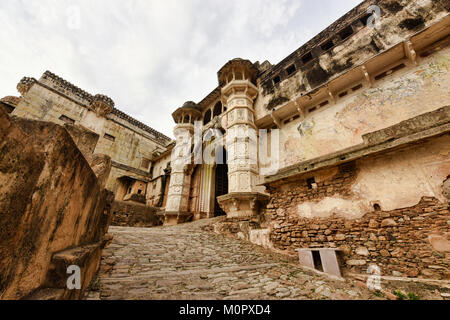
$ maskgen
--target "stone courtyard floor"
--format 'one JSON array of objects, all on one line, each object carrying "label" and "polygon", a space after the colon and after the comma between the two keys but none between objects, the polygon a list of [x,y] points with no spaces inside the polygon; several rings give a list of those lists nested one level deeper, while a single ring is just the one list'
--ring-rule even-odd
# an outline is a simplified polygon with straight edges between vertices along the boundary
[{"label": "stone courtyard floor", "polygon": [[300,268],[296,259],[267,250],[249,243],[203,230],[205,226],[212,223],[215,219],[200,221],[171,227],[137,228],[111,227],[110,232],[114,237],[113,243],[104,250],[101,268],[98,276],[91,285],[91,289],[85,297],[89,300],[248,300],[259,299],[263,300],[280,299],[300,300],[309,299],[383,299],[366,288],[362,282],[351,280],[342,281],[329,278]]}]

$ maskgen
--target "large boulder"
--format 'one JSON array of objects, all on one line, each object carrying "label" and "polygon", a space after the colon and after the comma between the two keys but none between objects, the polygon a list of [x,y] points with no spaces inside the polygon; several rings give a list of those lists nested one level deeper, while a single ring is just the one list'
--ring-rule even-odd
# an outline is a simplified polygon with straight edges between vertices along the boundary
[{"label": "large boulder", "polygon": [[[63,299],[76,299],[81,297],[98,268],[101,256],[101,251],[110,239],[104,236],[109,228],[111,204],[114,195],[104,189],[89,164],[65,129],[56,124],[13,117],[10,117],[0,108],[0,299],[19,299],[35,295],[39,298],[39,292],[53,292],[52,298]],[[71,291],[65,288],[65,279],[68,275],[60,270],[70,264],[79,262],[81,270],[82,289]],[[67,259],[60,258],[69,256],[73,258]],[[66,250],[72,250],[69,255]]]}]

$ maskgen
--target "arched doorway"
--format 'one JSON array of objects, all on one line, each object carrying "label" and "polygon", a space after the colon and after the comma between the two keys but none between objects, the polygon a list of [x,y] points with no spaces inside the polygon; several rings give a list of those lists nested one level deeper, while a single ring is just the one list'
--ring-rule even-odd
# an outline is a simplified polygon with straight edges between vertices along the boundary
[{"label": "arched doorway", "polygon": [[222,210],[217,200],[217,197],[228,194],[228,173],[227,156],[225,148],[221,147],[216,154],[216,164],[217,162],[215,173],[215,194],[214,198],[215,202],[214,211],[214,217],[225,215],[227,214]]}]

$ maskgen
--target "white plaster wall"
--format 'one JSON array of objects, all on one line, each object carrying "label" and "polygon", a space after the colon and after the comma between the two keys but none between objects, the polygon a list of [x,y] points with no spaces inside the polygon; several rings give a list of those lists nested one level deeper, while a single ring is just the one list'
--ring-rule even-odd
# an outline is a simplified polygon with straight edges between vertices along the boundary
[{"label": "white plaster wall", "polygon": [[334,214],[350,219],[356,219],[373,210],[374,203],[378,203],[384,211],[388,211],[415,206],[419,203],[422,197],[435,197],[442,202],[448,201],[443,194],[442,184],[450,173],[450,136],[443,136],[420,146],[374,159],[359,161],[357,165],[359,172],[356,180],[351,189],[354,195],[350,198],[345,198],[338,196],[326,198],[320,201],[305,202],[299,205],[297,211],[299,216],[308,218],[319,217],[328,217]]}]

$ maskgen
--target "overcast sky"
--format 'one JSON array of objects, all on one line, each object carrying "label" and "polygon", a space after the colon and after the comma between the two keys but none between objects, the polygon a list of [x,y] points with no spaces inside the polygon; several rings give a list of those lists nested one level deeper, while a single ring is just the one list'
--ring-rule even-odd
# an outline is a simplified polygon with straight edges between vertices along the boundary
[{"label": "overcast sky", "polygon": [[17,94],[16,85],[23,76],[39,78],[45,70],[49,70],[92,94],[100,93],[110,96],[115,102],[117,108],[171,137],[174,124],[170,114],[187,100],[198,102],[217,86],[217,72],[228,60],[239,57],[262,62],[266,60],[276,64],[341,16],[358,4],[360,0],[153,0],[0,0],[0,39],[2,46],[0,53],[0,97]]}]

